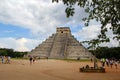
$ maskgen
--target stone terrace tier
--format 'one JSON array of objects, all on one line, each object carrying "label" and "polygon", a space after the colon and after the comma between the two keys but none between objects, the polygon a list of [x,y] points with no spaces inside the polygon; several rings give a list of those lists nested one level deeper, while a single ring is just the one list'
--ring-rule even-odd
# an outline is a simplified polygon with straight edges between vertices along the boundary
[{"label": "stone terrace tier", "polygon": [[36,56],[46,58],[44,57],[53,58],[63,58],[61,59],[66,58],[70,58],[74,59],[81,58],[79,59],[84,58],[91,58],[94,56],[89,52],[88,51],[84,46],[83,48],[83,45],[78,41],[77,40],[73,35],[72,35],[69,27],[58,27],[55,34],[51,34],[53,35],[48,37],[50,38],[47,39],[39,45],[28,54],[28,56]]}]

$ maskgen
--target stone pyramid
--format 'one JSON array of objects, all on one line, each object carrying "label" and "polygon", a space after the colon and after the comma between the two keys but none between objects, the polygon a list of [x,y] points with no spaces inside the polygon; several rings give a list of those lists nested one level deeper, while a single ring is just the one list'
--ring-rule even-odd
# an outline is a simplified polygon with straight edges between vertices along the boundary
[{"label": "stone pyramid", "polygon": [[69,27],[57,27],[56,32],[57,33],[50,35],[52,36],[48,36],[50,37],[44,41],[34,49],[27,55],[32,56],[36,56],[42,58],[46,58],[44,57],[51,58],[70,58],[74,59],[81,58],[79,59],[84,58],[92,58],[93,55],[89,52],[88,51],[85,47],[83,47],[81,43],[75,39],[73,35],[72,35]]}]

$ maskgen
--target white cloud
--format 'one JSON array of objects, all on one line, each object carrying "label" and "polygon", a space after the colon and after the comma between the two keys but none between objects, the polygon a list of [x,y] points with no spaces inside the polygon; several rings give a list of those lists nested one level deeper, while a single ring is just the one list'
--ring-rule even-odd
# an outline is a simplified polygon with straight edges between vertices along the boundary
[{"label": "white cloud", "polygon": [[[56,27],[62,26],[66,26],[71,25],[69,26],[73,28],[71,29],[75,29],[79,27],[75,27],[76,25],[80,26],[81,25],[83,26],[82,18],[87,16],[87,14],[83,11],[85,10],[76,6],[76,13],[73,17],[67,18],[66,17],[65,10],[64,12],[65,8],[66,7],[62,4],[64,3],[52,3],[52,0],[0,0],[0,22],[7,24],[10,24],[19,26],[30,30],[33,36],[35,36],[40,39],[44,39],[51,35],[53,33],[55,33]],[[37,40],[32,39],[22,38],[18,39],[12,38],[1,38],[0,41],[0,47],[14,48],[16,50],[24,50],[22,51],[30,50],[38,44],[38,42],[41,42],[41,40],[35,39]],[[91,25],[87,27],[84,27],[76,32],[74,33],[75,37],[77,37],[79,41],[85,40],[89,40],[93,38],[95,38],[99,31],[99,28],[96,26],[99,26],[98,23],[97,23],[93,21]]]},{"label": "white cloud", "polygon": [[115,40],[111,39],[110,38],[110,43],[103,43],[99,46],[103,46],[114,47],[118,47],[119,46],[119,42]]},{"label": "white cloud", "polygon": [[98,37],[96,36],[99,34],[100,28],[99,26],[101,25],[91,25],[87,27],[81,27],[83,28],[78,31],[79,32],[74,33],[75,36],[79,38],[80,41],[90,40]]},{"label": "white cloud", "polygon": [[[81,27],[83,28],[79,30],[79,31],[74,33],[75,37],[78,37],[76,38],[80,41],[84,41],[94,39],[96,39],[98,34],[100,33],[100,25],[96,24],[98,25],[93,24],[95,25],[91,25],[87,27]],[[111,47],[115,47],[119,46],[119,42],[117,40],[113,40],[112,36],[113,37],[112,31],[108,29],[108,32],[106,33],[109,38],[110,38],[110,42],[106,43],[101,43],[100,46],[106,46]],[[89,45],[84,44],[85,47],[86,45],[86,47]],[[109,25],[108,24],[108,26],[109,26]]]},{"label": "white cloud", "polygon": [[[86,14],[82,11],[84,10],[77,7],[76,8],[76,13],[78,13],[73,16],[75,17],[67,18],[66,18],[64,10],[65,10],[65,6],[61,3],[52,3],[52,0],[18,0],[20,1],[16,0],[1,0],[0,3],[0,22],[7,23],[14,25],[18,25],[25,28],[30,29],[33,34],[35,35],[39,34],[37,35],[44,35],[42,34],[47,35],[48,33],[52,33],[54,32],[56,27],[65,25],[66,24],[77,24],[81,21],[82,17],[86,16]],[[73,22],[75,23],[72,23]]]},{"label": "white cloud", "polygon": [[11,38],[0,38],[0,48],[11,48],[15,50],[16,51],[32,51],[30,50],[34,48],[39,45],[37,44],[40,44],[40,40],[29,39],[25,38],[21,38],[17,39],[13,38],[9,37]]}]

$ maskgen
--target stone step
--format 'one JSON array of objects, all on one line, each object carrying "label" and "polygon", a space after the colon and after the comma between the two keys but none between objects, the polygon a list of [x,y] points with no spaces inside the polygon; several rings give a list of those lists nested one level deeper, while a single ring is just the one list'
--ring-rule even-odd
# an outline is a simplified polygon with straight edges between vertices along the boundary
[{"label": "stone step", "polygon": [[50,36],[44,41],[34,49],[31,51],[31,55],[35,55],[36,54],[38,56],[42,56],[46,57],[44,56],[51,58],[73,58],[77,59],[78,57],[83,58],[91,58],[92,56],[93,55],[89,52],[88,51],[82,44],[78,41],[77,40],[71,33],[70,29],[67,27],[60,28],[62,27],[58,28],[57,27],[56,33],[51,35],[52,36]]}]

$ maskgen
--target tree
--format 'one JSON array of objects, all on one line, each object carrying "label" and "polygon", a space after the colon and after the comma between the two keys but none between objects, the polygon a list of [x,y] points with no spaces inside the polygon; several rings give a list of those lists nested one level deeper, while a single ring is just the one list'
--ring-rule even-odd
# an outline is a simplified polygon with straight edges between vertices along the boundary
[{"label": "tree", "polygon": [[81,42],[83,43],[87,43],[91,46],[87,47],[90,49],[90,47],[93,51],[93,55],[94,55],[93,59],[94,63],[94,70],[97,66],[95,54],[95,51],[98,46],[99,42],[99,40],[97,39],[92,39],[94,40],[86,41]]},{"label": "tree", "polygon": [[27,52],[19,52],[12,50],[14,49],[1,48],[0,49],[0,56],[9,56],[14,58],[18,57],[22,58],[26,53],[27,55]]},{"label": "tree", "polygon": [[[112,48],[106,47],[99,47],[97,48],[96,48],[95,52],[95,56],[100,59],[101,58],[106,58],[110,59],[111,58],[120,59],[120,52],[119,54],[120,50],[120,47],[110,47]],[[89,51],[93,53],[94,51],[95,50],[91,50]]]},{"label": "tree", "polygon": [[[97,21],[100,21],[101,25],[102,24],[101,28],[101,32],[98,36],[99,41],[100,40],[99,42],[105,42],[103,41],[108,42],[109,40],[109,39],[106,35],[106,31],[107,33],[108,29],[112,30],[113,34],[115,34],[115,36],[113,36],[113,39],[117,39],[120,43],[120,5],[119,7],[120,3],[120,0],[62,0],[62,1],[64,4],[65,5],[67,6],[65,12],[66,12],[66,16],[68,17],[73,16],[75,12],[75,9],[74,5],[79,5],[77,6],[85,8],[85,12],[90,14],[89,15],[87,18],[83,18],[84,22],[85,20],[85,25],[88,26],[90,21],[94,19]],[[52,0],[52,2],[57,2],[61,1],[61,0]],[[107,25],[110,24],[110,25],[109,29],[106,25]]]}]

